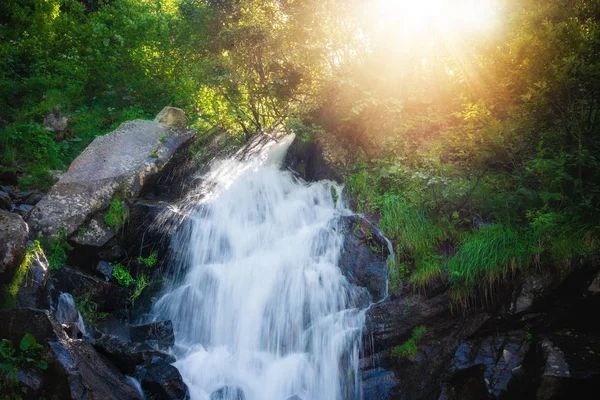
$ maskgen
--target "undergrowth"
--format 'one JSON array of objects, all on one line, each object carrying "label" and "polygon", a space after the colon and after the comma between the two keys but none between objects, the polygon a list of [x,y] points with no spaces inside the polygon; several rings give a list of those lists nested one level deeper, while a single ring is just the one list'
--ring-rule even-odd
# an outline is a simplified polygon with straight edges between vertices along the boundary
[{"label": "undergrowth", "polygon": [[398,358],[406,358],[410,360],[414,360],[417,353],[418,348],[418,344],[425,334],[426,332],[426,327],[422,325],[414,328],[411,336],[406,342],[401,345],[397,346],[392,349],[392,355]]}]

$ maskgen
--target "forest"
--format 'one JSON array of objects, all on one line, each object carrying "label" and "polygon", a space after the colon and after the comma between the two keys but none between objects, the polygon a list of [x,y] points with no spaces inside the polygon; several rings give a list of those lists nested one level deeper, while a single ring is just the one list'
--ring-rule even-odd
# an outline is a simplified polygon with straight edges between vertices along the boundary
[{"label": "forest", "polygon": [[[396,261],[390,265],[391,287],[406,279],[419,291],[440,280],[449,285],[455,305],[464,306],[485,297],[499,283],[526,269],[563,269],[598,251],[600,228],[600,106],[600,0],[539,0],[425,1],[430,9],[424,14],[406,2],[351,0],[3,0],[0,5],[0,167],[3,176],[17,176],[19,189],[49,189],[53,170],[64,170],[93,139],[134,118],[149,118],[167,104],[184,109],[201,135],[226,131],[233,146],[240,146],[257,132],[294,131],[303,144],[331,135],[350,151],[352,168],[345,181],[347,192],[354,198],[357,210],[373,216],[396,247]],[[43,119],[51,113],[68,117],[69,129],[61,134],[45,129]]]}]

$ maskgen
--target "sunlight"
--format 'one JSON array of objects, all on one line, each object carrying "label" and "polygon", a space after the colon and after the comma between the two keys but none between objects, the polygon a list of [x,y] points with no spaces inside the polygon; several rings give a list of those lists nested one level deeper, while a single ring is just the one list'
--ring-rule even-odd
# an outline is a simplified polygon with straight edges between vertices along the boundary
[{"label": "sunlight", "polygon": [[492,0],[377,0],[378,22],[383,25],[392,25],[396,28],[406,37],[426,41],[436,36],[456,35],[462,33],[482,33],[495,27],[497,15],[496,1]]}]

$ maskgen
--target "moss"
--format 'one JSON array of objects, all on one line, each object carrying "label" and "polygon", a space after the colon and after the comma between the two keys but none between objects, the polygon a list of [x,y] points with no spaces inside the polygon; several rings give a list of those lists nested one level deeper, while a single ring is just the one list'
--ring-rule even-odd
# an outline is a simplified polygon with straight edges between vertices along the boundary
[{"label": "moss", "polygon": [[16,296],[19,290],[33,265],[33,258],[37,252],[43,252],[41,247],[39,241],[35,241],[30,245],[28,246],[24,257],[11,282],[6,293],[3,304],[3,308],[12,308],[16,303]]},{"label": "moss", "polygon": [[392,351],[392,355],[398,358],[406,358],[412,360],[414,360],[418,350],[417,346],[420,341],[426,333],[426,327],[422,325],[413,329],[412,336],[403,344],[399,346],[394,347]]},{"label": "moss", "polygon": [[113,228],[117,232],[124,226],[127,221],[129,217],[129,213],[123,201],[118,198],[113,198],[110,203],[109,208],[105,217],[105,223]]}]

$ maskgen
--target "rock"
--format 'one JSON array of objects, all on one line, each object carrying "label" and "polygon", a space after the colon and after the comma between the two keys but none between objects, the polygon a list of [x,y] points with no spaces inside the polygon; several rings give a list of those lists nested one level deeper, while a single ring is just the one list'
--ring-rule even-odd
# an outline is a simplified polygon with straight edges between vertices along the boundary
[{"label": "rock", "polygon": [[100,261],[96,267],[96,271],[97,271],[104,276],[106,282],[113,280],[112,271],[113,273],[114,266],[109,263],[105,261]]},{"label": "rock", "polygon": [[176,367],[170,364],[162,358],[154,357],[149,364],[138,366],[136,370],[136,375],[145,391],[152,394],[156,400],[185,400],[189,399],[189,391]]},{"label": "rock", "polygon": [[547,339],[543,339],[540,344],[544,358],[544,366],[542,375],[536,395],[536,400],[551,400],[564,398],[567,394],[567,390],[571,377],[570,368],[561,349],[553,345],[551,341]]},{"label": "rock", "polygon": [[23,204],[15,206],[12,210],[12,212],[17,214],[23,217],[27,220],[28,218],[28,214],[32,211],[34,207],[30,205],[24,204]]},{"label": "rock", "polygon": [[0,338],[8,339],[12,341],[17,347],[22,339],[28,333],[34,336],[38,343],[45,343],[48,339],[53,340],[56,336],[53,326],[49,319],[49,312],[30,308],[13,308],[9,309],[0,310]]},{"label": "rock", "polygon": [[210,400],[246,400],[245,394],[241,388],[234,386],[225,386],[213,392],[210,396]]},{"label": "rock", "polygon": [[11,210],[12,206],[12,201],[10,196],[7,192],[1,191],[0,192],[0,209],[5,210]]},{"label": "rock", "polygon": [[56,387],[54,391],[56,398],[67,398],[77,400],[107,399],[122,400],[132,400],[141,398],[135,387],[112,365],[87,342],[80,340],[61,340],[49,342],[50,352],[54,361],[51,365],[57,378],[55,382]]},{"label": "rock", "polygon": [[105,224],[105,219],[106,213],[100,213],[91,218],[91,220],[80,228],[75,234],[71,236],[71,240],[75,243],[81,245],[85,245],[97,247],[102,247],[111,239],[115,236],[115,229]]},{"label": "rock", "polygon": [[30,263],[28,272],[20,286],[16,295],[16,307],[44,308],[48,308],[48,298],[47,285],[49,274],[49,265],[44,253],[39,247],[30,247],[36,249],[28,254],[28,259]]},{"label": "rock", "polygon": [[393,257],[393,252],[391,244],[377,227],[365,219],[357,215],[340,217],[340,228],[346,233],[340,259],[339,265],[342,272],[348,279],[350,283],[367,288],[375,302],[379,301],[387,296],[387,283],[389,271],[388,257]]},{"label": "rock", "polygon": [[15,191],[13,187],[11,186],[4,186],[0,185],[0,191],[7,193],[11,198],[15,197]]},{"label": "rock", "polygon": [[292,396],[287,398],[286,400],[304,400],[298,395],[294,395]]},{"label": "rock", "polygon": [[42,394],[44,379],[43,373],[35,367],[31,367],[27,368],[18,368],[16,376],[19,382],[19,387],[24,388],[23,399],[39,399]]},{"label": "rock", "polygon": [[155,322],[144,325],[131,327],[130,336],[132,341],[140,343],[157,341],[158,347],[164,349],[172,347],[175,341],[174,338],[173,325],[171,320],[167,320],[165,321]]},{"label": "rock", "polygon": [[23,202],[24,204],[34,206],[43,198],[43,195],[39,193],[31,193]]},{"label": "rock", "polygon": [[76,297],[86,297],[97,304],[97,311],[102,312],[124,312],[128,305],[130,292],[126,288],[116,285],[74,269],[63,267],[51,277],[55,289],[59,292],[70,293]]},{"label": "rock", "polygon": [[386,399],[391,398],[395,387],[400,383],[393,372],[380,368],[375,368],[370,370],[363,372],[362,378],[363,396],[364,400],[369,400]]},{"label": "rock", "polygon": [[[530,342],[525,339],[525,333],[521,331],[513,331],[508,333],[464,341],[457,349],[449,371],[453,376],[453,380],[461,382],[459,386],[465,384],[460,377],[461,374],[468,377],[470,381],[474,379],[472,375],[464,371],[480,365],[483,372],[481,376],[482,382],[487,388],[486,392],[498,398],[505,391],[513,378],[519,371],[521,365],[530,348]],[[480,384],[473,384],[474,388]]]},{"label": "rock", "polygon": [[98,256],[101,260],[111,262],[116,261],[124,257],[126,253],[125,252],[122,247],[118,246],[120,245],[114,245],[116,246],[111,246],[110,248],[103,250],[98,253]]},{"label": "rock", "polygon": [[152,359],[156,357],[161,358],[168,363],[173,363],[176,361],[174,357],[154,349],[145,343],[134,343],[124,341],[114,336],[101,334],[92,341],[95,348],[113,362],[124,374],[133,375],[136,370],[136,366],[151,362]]},{"label": "rock", "polygon": [[62,226],[66,229],[67,235],[71,235],[87,220],[97,212],[107,209],[111,200],[118,193],[124,199],[137,195],[148,178],[160,171],[180,146],[186,142],[195,134],[195,130],[175,129],[153,121],[136,120],[124,123],[112,133],[97,137],[71,165],[69,169],[35,207],[28,221],[34,233],[40,232],[45,236],[54,236]]},{"label": "rock", "polygon": [[511,314],[516,314],[528,311],[547,293],[550,288],[556,284],[555,280],[551,276],[534,275],[526,277],[520,281],[520,284],[515,291],[513,295],[513,300],[511,304],[510,311]]},{"label": "rock", "polygon": [[9,281],[15,271],[21,262],[26,250],[27,237],[29,233],[28,226],[19,215],[0,210],[0,276],[0,280]]},{"label": "rock", "polygon": [[187,127],[188,123],[188,119],[184,111],[179,108],[167,106],[163,108],[155,118],[153,121],[159,123],[171,128],[176,128],[183,129]]},{"label": "rock", "polygon": [[599,271],[588,288],[588,291],[594,294],[600,293],[600,273]]},{"label": "rock", "polygon": [[46,129],[53,132],[60,132],[64,131],[68,129],[68,123],[69,119],[60,113],[58,112],[52,112],[44,117],[43,123]]}]

